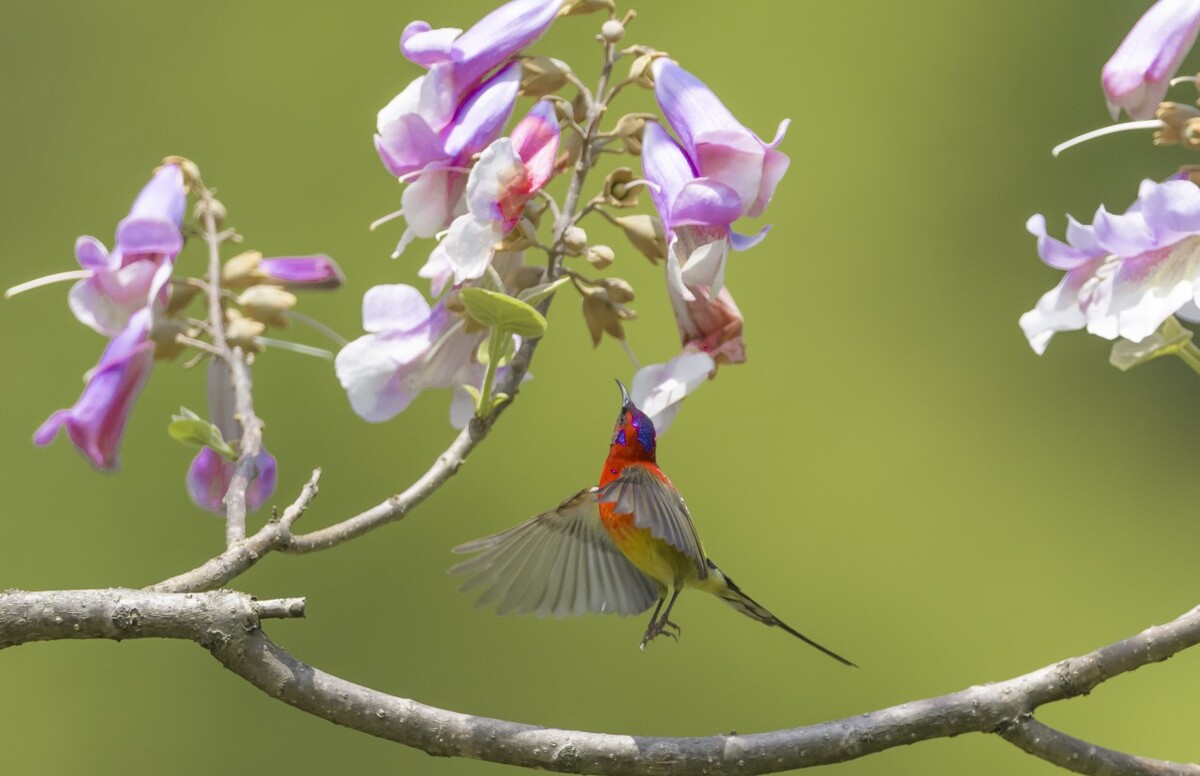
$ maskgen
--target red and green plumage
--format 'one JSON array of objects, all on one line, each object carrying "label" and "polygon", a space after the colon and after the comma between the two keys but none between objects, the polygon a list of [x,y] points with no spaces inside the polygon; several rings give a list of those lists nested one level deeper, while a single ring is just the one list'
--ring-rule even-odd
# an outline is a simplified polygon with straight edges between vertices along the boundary
[{"label": "red and green plumage", "polygon": [[657,606],[642,641],[642,646],[660,634],[677,636],[680,628],[668,618],[677,597],[685,586],[711,593],[754,620],[783,629],[847,666],[853,663],[798,633],[744,593],[707,558],[683,498],[656,463],[656,436],[652,421],[634,405],[621,385],[623,403],[598,486],[576,494],[554,510],[539,515],[507,531],[456,547],[454,552],[478,554],[452,568],[450,573],[470,575],[462,590],[482,590],[477,605],[495,604],[498,611],[560,616],[597,612],[628,614],[644,611],[657,601]]}]

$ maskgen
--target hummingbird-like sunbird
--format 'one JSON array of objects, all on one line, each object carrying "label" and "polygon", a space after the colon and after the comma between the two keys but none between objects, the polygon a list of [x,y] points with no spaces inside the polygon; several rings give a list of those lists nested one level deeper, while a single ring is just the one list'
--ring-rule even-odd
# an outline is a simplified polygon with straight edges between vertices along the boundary
[{"label": "hummingbird-like sunbird", "polygon": [[669,618],[679,593],[687,586],[711,593],[740,612],[761,623],[780,628],[845,665],[854,666],[852,662],[796,631],[747,595],[707,557],[683,498],[656,463],[656,433],[651,419],[637,408],[620,381],[622,406],[598,486],[580,491],[553,510],[536,516],[504,532],[457,546],[453,552],[477,555],[450,568],[452,574],[469,575],[462,591],[482,590],[477,606],[496,604],[498,613],[531,613],[561,617],[599,611],[627,615],[643,612],[656,604],[640,648],[662,634],[677,639],[682,629]]}]

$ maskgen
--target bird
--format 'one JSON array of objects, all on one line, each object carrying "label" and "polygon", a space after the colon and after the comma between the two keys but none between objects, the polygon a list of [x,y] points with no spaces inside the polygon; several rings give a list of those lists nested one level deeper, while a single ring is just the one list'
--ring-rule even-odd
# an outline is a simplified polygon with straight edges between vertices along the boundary
[{"label": "bird", "polygon": [[474,556],[451,567],[450,574],[468,576],[460,590],[479,592],[476,606],[496,605],[497,612],[562,617],[592,612],[631,615],[655,607],[639,648],[663,634],[677,640],[682,629],[669,618],[682,589],[694,588],[714,595],[751,619],[783,630],[848,667],[856,664],[795,630],[747,595],[707,557],[683,497],[656,463],[656,431],[650,418],[637,408],[618,379],[622,404],[598,486],[577,492],[553,510],[538,515],[506,531],[459,545],[452,552]]}]

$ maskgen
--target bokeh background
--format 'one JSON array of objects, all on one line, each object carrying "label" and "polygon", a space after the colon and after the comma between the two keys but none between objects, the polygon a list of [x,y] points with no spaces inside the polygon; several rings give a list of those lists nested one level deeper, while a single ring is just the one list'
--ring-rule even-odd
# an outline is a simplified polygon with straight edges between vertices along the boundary
[{"label": "bokeh background", "polygon": [[[260,596],[308,596],[308,620],[270,623],[268,633],[300,658],[354,681],[454,710],[569,728],[660,736],[762,731],[838,718],[1022,673],[1167,621],[1196,604],[1198,376],[1171,359],[1121,374],[1107,364],[1107,342],[1081,334],[1060,336],[1042,359],[1031,353],[1015,321],[1059,276],[1039,262],[1023,221],[1044,211],[1059,234],[1067,211],[1087,219],[1100,201],[1123,210],[1142,177],[1162,178],[1194,156],[1150,147],[1148,134],[1117,136],[1050,159],[1054,143],[1107,122],[1098,70],[1148,2],[727,3],[714,0],[645,2],[626,39],[663,48],[712,85],[746,124],[768,137],[781,117],[794,119],[784,147],[794,162],[767,216],[776,228],[762,246],[732,259],[728,279],[745,314],[750,359],[694,394],[659,447],[662,461],[689,501],[710,554],[752,594],[792,624],[862,664],[852,671],[697,594],[684,596],[677,611],[685,638],[637,651],[643,618],[507,619],[474,609],[445,573],[453,544],[507,527],[573,493],[596,477],[618,402],[611,378],[632,376],[628,359],[611,339],[593,351],[574,298],[557,299],[531,384],[459,475],[403,522],[323,554],[269,557],[234,586]],[[174,152],[196,160],[251,246],[272,254],[329,252],[350,279],[338,294],[305,296],[301,309],[356,336],[362,291],[379,282],[412,282],[429,244],[389,261],[399,224],[368,233],[367,222],[397,207],[399,190],[371,149],[375,112],[419,72],[396,49],[407,20],[466,27],[494,2],[129,2],[53,4],[8,0],[0,13],[0,287],[73,266],[72,240],[86,232],[107,241],[160,157]],[[62,285],[0,303],[3,409],[0,413],[0,590],[145,585],[192,567],[222,549],[222,525],[187,502],[182,479],[191,454],[163,433],[171,411],[203,405],[202,372],[160,365],[135,411],[117,476],[97,475],[65,441],[35,450],[29,437],[49,412],[72,403],[104,343],[70,316]],[[5,772],[354,773],[492,774],[505,767],[427,755],[330,725],[263,696],[188,642],[42,643],[0,653],[0,761]],[[364,509],[411,482],[450,440],[446,393],[426,395],[394,422],[370,426],[352,414],[327,362],[272,350],[255,367],[258,406],[282,469],[277,502],[288,503],[314,465],[326,467],[320,496],[299,527],[313,529]],[[1163,758],[1198,759],[1200,651],[1107,683],[1090,697],[1043,708],[1042,720],[1105,746]],[[994,737],[975,735],[893,750],[831,769],[838,773],[1048,774],[1052,768]],[[643,362],[663,361],[678,349],[659,270],[594,224],[593,236],[620,249],[612,271],[639,290],[629,341]],[[562,20],[535,48],[595,73],[598,16]],[[202,251],[190,245],[178,266],[199,273]]]}]

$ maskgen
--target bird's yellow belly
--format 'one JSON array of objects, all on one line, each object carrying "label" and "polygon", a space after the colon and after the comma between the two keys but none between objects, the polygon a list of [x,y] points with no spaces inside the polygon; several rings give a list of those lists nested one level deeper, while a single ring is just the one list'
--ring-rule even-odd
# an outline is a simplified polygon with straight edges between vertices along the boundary
[{"label": "bird's yellow belly", "polygon": [[653,536],[649,529],[630,526],[610,527],[610,535],[618,548],[640,571],[669,588],[674,587],[682,583],[694,583],[697,577],[695,565],[688,557],[667,542]]}]

